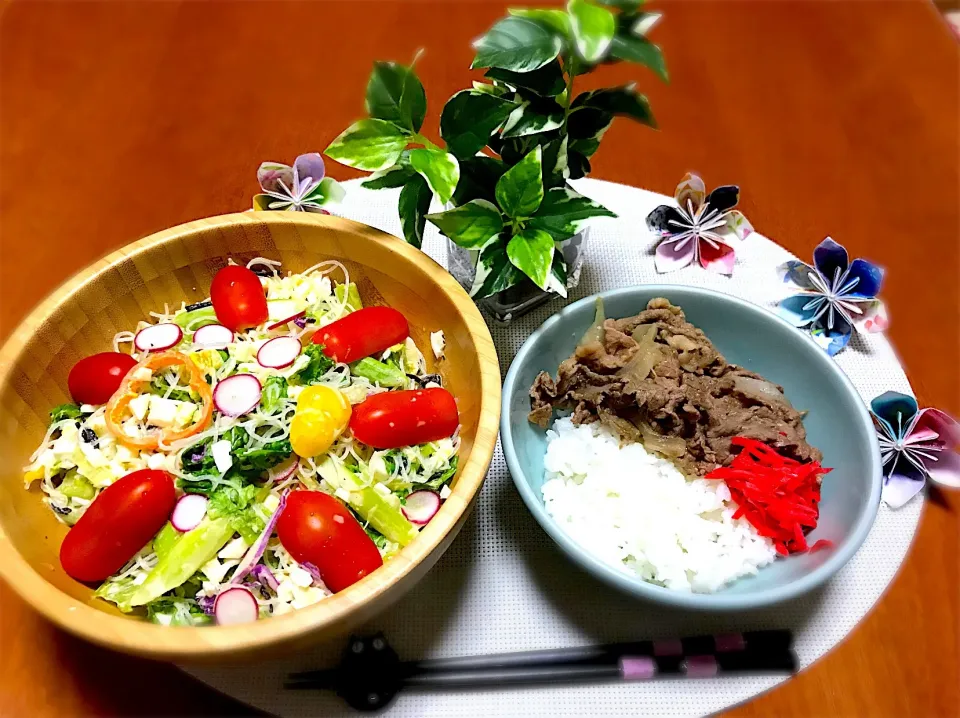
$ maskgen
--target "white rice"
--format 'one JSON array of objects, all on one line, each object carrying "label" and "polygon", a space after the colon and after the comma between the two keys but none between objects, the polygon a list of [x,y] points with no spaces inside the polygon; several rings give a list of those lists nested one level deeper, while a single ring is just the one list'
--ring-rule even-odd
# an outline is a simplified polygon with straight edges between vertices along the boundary
[{"label": "white rice", "polygon": [[603,561],[627,573],[635,573],[647,581],[682,591],[710,593],[743,576],[756,574],[759,568],[775,560],[777,553],[771,540],[761,536],[747,520],[731,518],[737,508],[724,481],[686,478],[671,462],[648,452],[639,444],[620,446],[617,437],[598,424],[574,426],[569,418],[560,418],[547,433],[548,446],[545,461],[545,482],[542,488],[546,510],[573,539]]}]

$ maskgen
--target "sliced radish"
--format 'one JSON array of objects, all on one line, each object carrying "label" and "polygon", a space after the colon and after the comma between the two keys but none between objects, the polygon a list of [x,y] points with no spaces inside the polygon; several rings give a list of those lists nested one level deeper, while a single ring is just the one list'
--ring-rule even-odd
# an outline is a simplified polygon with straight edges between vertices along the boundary
[{"label": "sliced radish", "polygon": [[299,339],[289,336],[282,336],[269,340],[261,346],[257,354],[257,360],[260,365],[267,368],[281,369],[291,365],[301,353],[302,345]]},{"label": "sliced radish", "polygon": [[187,494],[180,498],[175,506],[171,516],[171,522],[175,529],[182,532],[187,532],[197,527],[206,515],[208,498],[198,494]]},{"label": "sliced radish", "polygon": [[234,334],[231,330],[224,326],[219,324],[210,324],[197,329],[193,336],[193,343],[206,349],[221,349],[231,344],[234,340]]},{"label": "sliced radish", "polygon": [[438,494],[429,490],[421,490],[412,493],[407,496],[405,503],[402,507],[402,513],[411,523],[422,526],[427,524],[438,511],[441,505],[441,500]]},{"label": "sliced radish", "polygon": [[288,461],[281,464],[271,471],[268,478],[273,482],[281,482],[287,479],[297,471],[299,463],[299,457],[295,455]]},{"label": "sliced radish", "polygon": [[306,310],[304,310],[279,321],[268,326],[268,330],[272,330],[283,326],[289,323],[306,316]]},{"label": "sliced radish", "polygon": [[138,350],[151,352],[162,351],[177,345],[181,341],[183,334],[182,330],[176,323],[163,323],[149,326],[141,330],[135,335],[134,344]]},{"label": "sliced radish", "polygon": [[262,385],[256,377],[250,374],[236,374],[225,379],[218,383],[213,393],[214,404],[219,411],[225,415],[233,417],[240,416],[254,409],[259,403],[262,391]]},{"label": "sliced radish", "polygon": [[234,586],[219,593],[215,601],[213,611],[217,625],[234,625],[255,622],[259,615],[259,607],[256,599],[249,589],[239,586]]}]

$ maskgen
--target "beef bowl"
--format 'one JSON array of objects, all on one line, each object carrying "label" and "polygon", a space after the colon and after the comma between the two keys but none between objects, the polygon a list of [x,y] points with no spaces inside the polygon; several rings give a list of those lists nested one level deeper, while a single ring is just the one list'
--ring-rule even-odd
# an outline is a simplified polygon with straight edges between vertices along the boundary
[{"label": "beef bowl", "polygon": [[735,610],[762,607],[794,598],[824,583],[849,561],[866,537],[877,514],[881,485],[881,461],[872,423],[862,398],[838,366],[809,338],[766,309],[721,293],[692,287],[647,285],[611,291],[573,303],[547,321],[527,339],[510,367],[504,385],[501,443],[515,485],[532,515],[569,558],[604,582],[638,597],[678,607],[706,610]]},{"label": "beef bowl", "polygon": [[[78,273],[38,306],[12,333],[0,352],[0,454],[0,577],[46,617],[77,636],[116,650],[163,660],[198,661],[259,659],[347,632],[400,597],[438,560],[465,522],[485,476],[496,442],[500,403],[500,370],[490,334],[476,307],[454,279],[424,253],[376,229],[335,217],[279,212],[251,212],[199,220],[138,240]],[[86,358],[112,350],[110,367]]]}]

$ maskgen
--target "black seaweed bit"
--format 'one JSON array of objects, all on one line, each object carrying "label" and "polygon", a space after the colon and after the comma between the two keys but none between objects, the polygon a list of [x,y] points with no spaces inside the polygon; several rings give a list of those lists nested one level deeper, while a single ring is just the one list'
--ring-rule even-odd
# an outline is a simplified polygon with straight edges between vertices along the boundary
[{"label": "black seaweed bit", "polygon": [[431,374],[420,376],[411,374],[407,374],[408,377],[416,382],[421,387],[426,387],[427,384],[434,383],[442,386],[442,377],[438,374]]},{"label": "black seaweed bit", "polygon": [[267,588],[261,585],[260,587],[260,591],[261,595],[265,600],[269,600],[271,597],[271,595],[267,589]]},{"label": "black seaweed bit", "polygon": [[274,608],[272,604],[269,604],[268,607],[268,612],[271,614],[273,614],[274,610]]},{"label": "black seaweed bit", "polygon": [[84,442],[92,444],[94,448],[99,448],[99,441],[98,437],[92,429],[84,427],[81,432],[81,437]]},{"label": "black seaweed bit", "polygon": [[188,305],[185,307],[185,311],[192,311],[205,308],[212,306],[212,301],[208,300],[204,300],[193,304]]},{"label": "black seaweed bit", "polygon": [[275,276],[275,272],[269,269],[263,267],[259,267],[252,270],[257,276],[264,277],[271,277]]},{"label": "black seaweed bit", "polygon": [[65,507],[61,507],[51,503],[52,510],[57,513],[63,515],[69,515],[73,511],[70,509]]}]

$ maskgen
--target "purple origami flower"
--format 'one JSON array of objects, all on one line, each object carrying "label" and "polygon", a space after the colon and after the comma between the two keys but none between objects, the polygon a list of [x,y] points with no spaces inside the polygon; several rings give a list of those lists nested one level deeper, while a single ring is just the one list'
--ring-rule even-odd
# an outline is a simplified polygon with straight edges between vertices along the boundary
[{"label": "purple origami flower", "polygon": [[662,273],[677,270],[697,261],[706,269],[729,275],[733,273],[735,258],[734,241],[744,239],[754,230],[743,214],[734,208],[739,201],[739,187],[732,185],[718,187],[707,195],[702,178],[688,173],[677,187],[675,197],[678,207],[667,205],[658,206],[646,218],[647,227],[662,239],[656,248],[656,269]]},{"label": "purple origami flower", "polygon": [[868,261],[859,258],[850,263],[844,247],[827,236],[814,251],[814,267],[794,259],[777,267],[778,274],[785,283],[792,283],[798,292],[779,301],[778,314],[798,328],[808,328],[815,341],[833,357],[847,345],[854,330],[871,333],[884,331],[889,324],[883,303],[877,298],[883,279],[883,270]]},{"label": "purple origami flower", "polygon": [[325,176],[325,166],[320,153],[311,153],[298,156],[292,167],[280,163],[266,162],[262,163],[257,173],[262,192],[254,197],[254,210],[273,210],[300,211],[329,214],[323,206],[340,202],[346,193],[336,180]]},{"label": "purple origami flower", "polygon": [[895,392],[886,392],[871,401],[870,408],[877,430],[885,476],[882,498],[891,508],[900,508],[923,488],[926,478],[943,487],[960,488],[960,455],[956,452],[960,443],[960,424],[940,410],[929,408],[918,410],[918,404],[913,397]]}]

